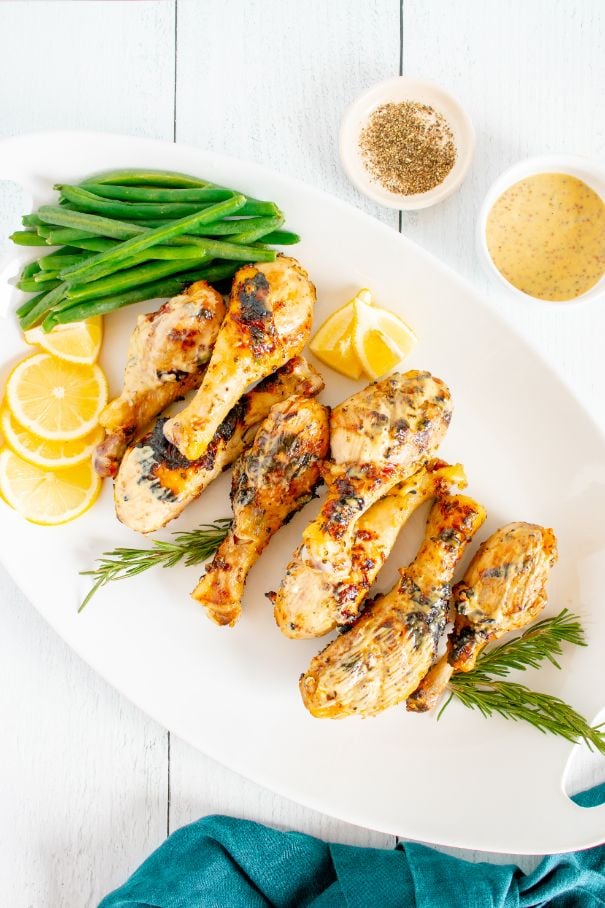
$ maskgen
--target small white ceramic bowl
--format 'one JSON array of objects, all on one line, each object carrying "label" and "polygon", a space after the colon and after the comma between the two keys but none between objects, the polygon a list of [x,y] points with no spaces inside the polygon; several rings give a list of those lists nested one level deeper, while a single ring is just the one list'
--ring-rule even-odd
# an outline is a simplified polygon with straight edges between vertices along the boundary
[{"label": "small white ceramic bowl", "polygon": [[518,298],[534,301],[553,307],[577,305],[591,301],[605,293],[605,276],[595,285],[579,297],[568,301],[556,301],[544,300],[525,293],[514,286],[503,276],[494,263],[488,249],[486,237],[487,218],[492,207],[499,197],[510,187],[524,178],[541,173],[565,173],[581,179],[603,199],[605,199],[605,167],[585,157],[562,154],[540,156],[522,160],[502,173],[490,187],[481,208],[478,221],[477,238],[480,256],[489,274]]},{"label": "small white ceramic bowl", "polygon": [[[438,86],[429,82],[398,76],[376,84],[361,95],[347,108],[341,122],[339,141],[340,160],[347,176],[360,192],[384,206],[401,210],[414,210],[428,207],[448,197],[460,186],[471,164],[475,142],[474,129],[469,117],[456,99]],[[427,192],[407,196],[391,192],[370,176],[359,150],[360,134],[372,112],[383,103],[398,103],[404,101],[416,101],[430,106],[443,115],[453,132],[457,153],[455,164],[443,182]]]}]

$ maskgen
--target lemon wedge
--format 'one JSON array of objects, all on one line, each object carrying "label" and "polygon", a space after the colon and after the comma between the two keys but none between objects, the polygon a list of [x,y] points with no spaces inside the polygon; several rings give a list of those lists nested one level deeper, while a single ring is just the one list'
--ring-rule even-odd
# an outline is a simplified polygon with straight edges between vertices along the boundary
[{"label": "lemon wedge", "polygon": [[53,441],[65,441],[77,439],[89,434],[97,427],[99,415],[107,403],[107,381],[98,364],[83,365],[63,361],[47,353],[39,353],[22,360],[13,370],[8,379],[6,389],[6,401],[11,413],[20,425],[41,438]]},{"label": "lemon wedge", "polygon": [[389,372],[402,362],[412,350],[417,342],[416,336],[412,330],[401,318],[391,311],[372,304],[371,300],[357,296],[354,302],[355,313],[353,337],[353,347],[364,372],[372,379],[377,379]]},{"label": "lemon wedge", "polygon": [[45,470],[23,460],[10,450],[6,449],[0,453],[0,492],[9,505],[31,522],[44,525],[55,525],[67,522],[79,516],[93,504],[99,493],[101,486],[101,481],[94,471],[90,460],[59,471]]},{"label": "lemon wedge", "polygon": [[103,333],[102,318],[98,316],[84,321],[58,325],[49,332],[45,332],[41,327],[35,327],[24,332],[24,340],[31,345],[37,345],[60,359],[77,364],[92,365],[98,357],[101,348]]},{"label": "lemon wedge", "polygon": [[342,374],[353,379],[359,379],[363,373],[373,379],[379,378],[394,368],[410,353],[417,341],[415,334],[404,321],[392,312],[374,304],[370,290],[364,288],[351,300],[335,312],[323,323],[310,343],[310,349],[321,361]]},{"label": "lemon wedge", "polygon": [[3,407],[0,413],[0,426],[5,443],[10,448],[23,459],[38,466],[53,469],[60,469],[75,465],[92,456],[94,450],[104,437],[104,430],[99,426],[89,434],[79,439],[68,441],[50,441],[40,438],[21,426],[13,417],[7,407]]},{"label": "lemon wedge", "polygon": [[[310,348],[314,355],[328,366],[352,379],[359,379],[362,373],[362,366],[357,355],[354,345],[354,338],[356,314],[355,303],[357,297],[355,297],[328,317],[321,326],[310,343]],[[369,291],[364,289],[359,292],[358,297],[365,299]]]}]

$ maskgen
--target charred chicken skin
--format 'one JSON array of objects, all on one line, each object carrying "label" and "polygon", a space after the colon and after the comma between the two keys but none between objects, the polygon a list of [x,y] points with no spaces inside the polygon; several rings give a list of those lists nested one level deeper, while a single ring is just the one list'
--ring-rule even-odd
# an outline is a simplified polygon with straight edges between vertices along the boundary
[{"label": "charred chicken skin", "polygon": [[433,505],[428,519],[424,541],[413,564],[400,571],[400,579],[391,591],[371,602],[356,623],[332,642],[313,659],[306,673],[301,677],[300,688],[304,704],[316,718],[341,718],[352,715],[371,716],[405,700],[429,670],[446,623],[451,581],[455,568],[467,545],[485,519],[485,510],[468,496],[441,496]]},{"label": "charred chicken skin", "polygon": [[106,437],[95,452],[95,468],[100,477],[115,476],[120,462],[127,447],[155,416],[172,403],[200,385],[225,313],[224,298],[205,281],[197,281],[182,293],[163,304],[157,311],[139,317],[129,344],[123,389],[119,397],[109,403],[100,416],[100,423],[107,431]]},{"label": "charred chicken skin", "polygon": [[446,653],[431,670],[408,701],[408,709],[412,711],[428,711],[437,705],[453,673],[459,671],[467,672],[472,670],[481,651],[489,642],[500,638],[511,631],[521,629],[536,619],[546,603],[546,585],[550,571],[557,559],[556,539],[552,530],[530,523],[516,522],[504,526],[482,543],[470,564],[463,580],[453,588],[454,628],[448,640]]},{"label": "charred chicken skin", "polygon": [[215,344],[211,359],[199,390],[190,404],[163,425],[165,437],[189,460],[199,459],[205,453],[219,426],[250,384],[269,375],[301,352],[309,337],[316,292],[305,271],[295,259],[279,255],[275,262],[244,266],[235,274],[228,310]]},{"label": "charred chicken skin", "polygon": [[239,619],[245,582],[250,569],[276,531],[309,501],[320,478],[320,466],[329,451],[329,428],[327,408],[315,400],[295,396],[274,406],[258,430],[253,444],[236,463],[233,475],[231,497],[234,517],[232,527],[193,593],[193,598],[204,605],[210,618],[220,625],[233,625]]},{"label": "charred chicken skin", "polygon": [[432,460],[405,481],[397,485],[382,499],[374,504],[357,522],[350,554],[350,568],[345,578],[315,568],[303,559],[299,548],[287,570],[279,591],[269,595],[275,606],[275,619],[283,633],[292,638],[323,636],[337,626],[351,624],[359,615],[364,599],[391,551],[401,529],[415,510],[428,500],[465,487],[466,479],[462,465],[451,466],[440,460]]},{"label": "charred chicken skin", "polygon": [[219,427],[205,454],[198,461],[189,461],[165,439],[163,432],[164,419],[158,420],[152,431],[142,438],[126,452],[118,473],[114,490],[116,513],[121,522],[140,533],[150,533],[160,528],[179,516],[187,505],[197,498],[213,479],[234,462],[252,441],[259,426],[273,405],[295,394],[311,397],[319,393],[325,385],[318,372],[301,357],[295,357],[275,373],[261,382],[239,400]]}]

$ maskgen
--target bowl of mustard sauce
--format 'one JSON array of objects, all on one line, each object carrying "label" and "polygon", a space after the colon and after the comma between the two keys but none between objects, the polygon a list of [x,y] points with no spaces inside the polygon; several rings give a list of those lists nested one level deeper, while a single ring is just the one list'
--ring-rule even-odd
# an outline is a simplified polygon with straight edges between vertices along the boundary
[{"label": "bowl of mustard sauce", "polygon": [[488,192],[480,213],[478,235],[480,251],[489,271],[517,295],[552,304],[565,304],[587,302],[605,293],[605,168],[588,159],[575,156],[553,155],[529,159],[516,164],[498,178]]}]

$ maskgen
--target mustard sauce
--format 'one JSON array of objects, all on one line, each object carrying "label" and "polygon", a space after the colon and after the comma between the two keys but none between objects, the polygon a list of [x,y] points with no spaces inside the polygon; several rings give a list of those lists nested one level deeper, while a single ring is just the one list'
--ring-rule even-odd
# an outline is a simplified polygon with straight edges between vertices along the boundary
[{"label": "mustard sauce", "polygon": [[515,287],[530,296],[549,301],[568,301],[581,296],[597,283],[605,272],[605,204],[598,194],[578,178],[565,173],[541,173],[526,178],[513,185],[498,198],[488,215],[486,231],[487,246],[493,262],[504,277]]}]

